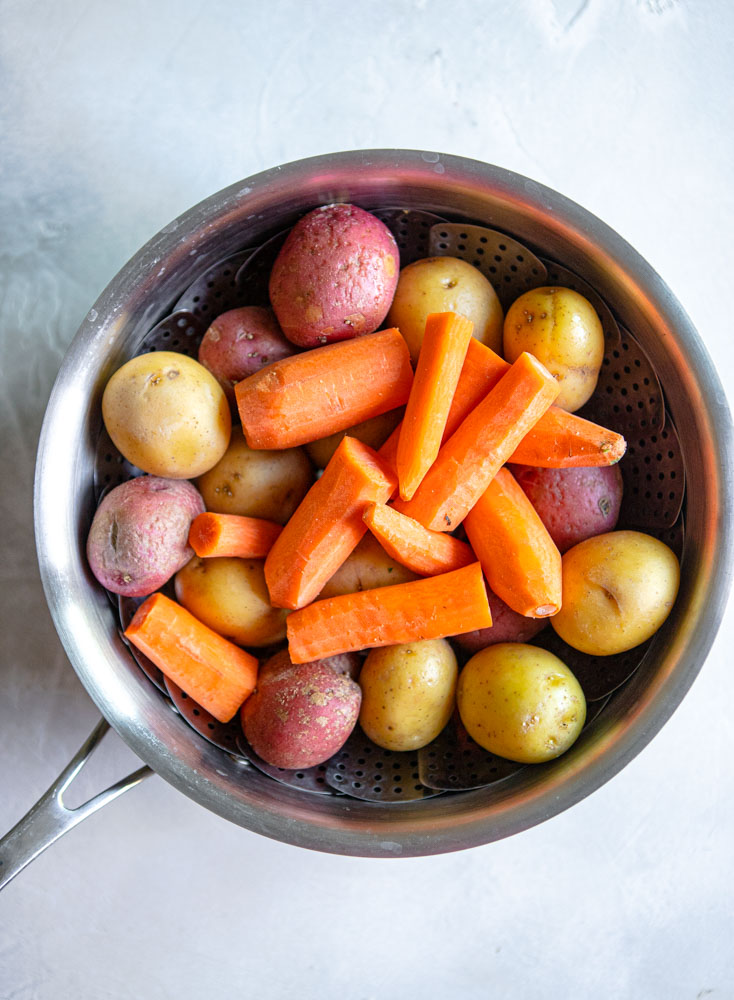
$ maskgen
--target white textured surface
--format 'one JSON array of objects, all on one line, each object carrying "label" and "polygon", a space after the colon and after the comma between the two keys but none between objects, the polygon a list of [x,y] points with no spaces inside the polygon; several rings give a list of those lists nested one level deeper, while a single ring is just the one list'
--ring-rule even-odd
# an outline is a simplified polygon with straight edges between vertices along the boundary
[{"label": "white textured surface", "polygon": [[[35,446],[46,399],[64,350],[99,291],[138,247],[181,211],[229,183],[277,163],[336,149],[413,146],[478,157],[532,176],[583,204],[623,234],[669,282],[696,324],[730,392],[734,384],[728,299],[732,269],[734,75],[731,68],[734,10],[725,0],[500,0],[235,3],[4,0],[1,5],[0,326],[1,587],[0,828],[9,828],[47,786],[97,720],[95,710],[60,650],[44,601],[35,561],[30,504]],[[731,766],[734,615],[730,609],[703,672],[670,723],[623,772],[584,802],[548,823],[504,842],[445,857],[384,862],[321,856],[265,840],[226,823],[153,778],[70,833],[15,880],[0,897],[0,997],[16,1000],[216,996],[394,998],[656,998],[691,1000],[734,997],[734,785]],[[111,738],[95,771],[108,777],[136,765],[130,752]]]}]

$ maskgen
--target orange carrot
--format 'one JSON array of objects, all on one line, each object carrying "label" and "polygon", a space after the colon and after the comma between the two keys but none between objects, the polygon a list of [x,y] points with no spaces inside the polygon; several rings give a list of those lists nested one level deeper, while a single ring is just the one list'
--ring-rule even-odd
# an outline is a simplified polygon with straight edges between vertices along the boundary
[{"label": "orange carrot", "polygon": [[402,584],[333,597],[315,602],[287,616],[287,627],[290,657],[293,663],[307,662],[339,653],[380,646],[449,636],[491,626],[492,622],[480,563],[476,562],[456,571]]},{"label": "orange carrot", "polygon": [[473,323],[465,317],[452,312],[430,314],[427,318],[414,378],[399,436],[396,460],[400,498],[409,501],[438,454],[455,390],[459,379],[473,329]]},{"label": "orange carrot", "polygon": [[491,588],[513,610],[528,617],[541,618],[555,614],[561,608],[561,555],[536,511],[510,472],[502,468],[464,520],[465,529]]},{"label": "orange carrot", "polygon": [[139,607],[124,634],[142,652],[168,677],[195,701],[221,722],[226,723],[232,719],[242,704],[254,689],[257,677],[258,660],[202,623],[180,605],[159,592],[147,598]]},{"label": "orange carrot", "polygon": [[366,508],[363,517],[367,526],[389,556],[409,569],[423,576],[431,576],[459,569],[476,561],[476,557],[469,545],[445,533],[432,531],[424,527],[411,518],[384,504],[373,503]]},{"label": "orange carrot", "polygon": [[520,443],[508,461],[518,464],[555,468],[606,466],[614,464],[622,458],[626,450],[625,438],[617,433],[553,405]]},{"label": "orange carrot", "polygon": [[189,533],[188,542],[198,557],[222,557],[261,558],[265,557],[282,530],[282,526],[271,521],[258,518],[209,512],[205,512],[198,515],[192,522]]},{"label": "orange carrot", "polygon": [[531,355],[525,352],[516,360],[507,373],[464,420],[452,436],[442,447],[437,458],[412,499],[407,502],[396,500],[393,505],[399,511],[412,517],[428,528],[438,531],[452,530],[457,527],[528,431],[546,411],[558,394],[560,386],[546,368]]},{"label": "orange carrot", "polygon": [[255,449],[283,449],[317,440],[400,406],[407,401],[413,379],[408,346],[396,328],[328,345],[280,360],[264,367],[235,386],[235,394],[244,433],[248,446]]},{"label": "orange carrot", "polygon": [[341,442],[320,478],[316,481],[290,519],[268,554],[265,563],[265,576],[272,604],[277,607],[295,609],[312,601],[335,572],[351,553],[368,529],[362,517],[365,506],[371,502],[386,502],[397,487],[396,478],[373,450],[348,435]]},{"label": "orange carrot", "polygon": [[[519,464],[549,467],[579,467],[604,466],[616,463],[625,453],[626,443],[622,435],[552,405],[520,443],[511,460]],[[444,432],[443,443],[450,437],[469,413],[497,383],[509,369],[510,365],[489,348],[472,338],[469,345]],[[379,450],[380,455],[394,468],[400,431],[400,425]]]}]

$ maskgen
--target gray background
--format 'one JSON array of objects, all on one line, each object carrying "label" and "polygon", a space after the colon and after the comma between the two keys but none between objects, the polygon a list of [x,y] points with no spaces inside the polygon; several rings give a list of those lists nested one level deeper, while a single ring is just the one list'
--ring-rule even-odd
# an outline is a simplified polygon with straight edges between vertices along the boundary
[{"label": "gray background", "polygon": [[[3,0],[0,71],[0,446],[2,455],[0,588],[0,827],[7,830],[51,781],[94,724],[97,713],[61,651],[45,605],[34,554],[31,502],[34,455],[44,406],[65,349],[98,293],[141,244],[190,205],[253,172],[303,156],[351,148],[408,147],[462,154],[500,164],[548,184],[595,212],[633,244],[673,288],[699,330],[728,390],[734,385],[729,304],[732,266],[732,156],[734,8],[723,0],[537,0],[438,3],[434,0],[319,0],[272,3]],[[665,729],[622,773],[571,811],[510,840],[454,855],[389,862],[324,856],[268,841],[209,814],[156,777],[92,818],[29,867],[0,897],[0,996],[9,1000],[218,996],[391,998],[460,996],[685,998],[734,997],[731,722],[733,614],[730,609],[700,678]],[[136,766],[132,753],[110,736],[84,788]]]}]

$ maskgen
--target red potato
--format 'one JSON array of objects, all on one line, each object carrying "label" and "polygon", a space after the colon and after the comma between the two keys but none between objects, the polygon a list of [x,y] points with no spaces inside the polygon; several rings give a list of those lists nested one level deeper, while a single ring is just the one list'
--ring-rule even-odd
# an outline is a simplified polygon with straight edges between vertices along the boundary
[{"label": "red potato", "polygon": [[352,204],[334,204],[321,207],[305,215],[291,230],[272,268],[269,284],[270,301],[285,336],[300,347],[313,347],[377,331],[391,304],[399,276],[399,251],[393,235],[377,217]]},{"label": "red potato", "polygon": [[622,477],[618,466],[557,469],[510,465],[513,475],[533,505],[561,553],[587,538],[613,530],[617,524],[623,493]]},{"label": "red potato", "polygon": [[241,712],[243,732],[254,751],[265,761],[273,766],[289,769],[314,767],[328,759],[342,747],[356,725],[361,704],[360,686],[346,673],[337,672],[327,659],[293,665],[286,649],[273,657],[261,669],[255,691],[245,703]]},{"label": "red potato", "polygon": [[216,318],[206,331],[199,347],[198,359],[220,382],[231,405],[235,407],[234,385],[269,363],[285,358],[296,352],[294,345],[286,339],[272,311],[267,308],[256,306],[246,306],[227,311]]},{"label": "red potato", "polygon": [[512,609],[487,586],[487,595],[493,622],[491,627],[457,635],[454,640],[460,648],[470,653],[475,653],[491,645],[507,642],[529,643],[548,623],[548,618],[531,618],[520,614]]},{"label": "red potato", "polygon": [[105,588],[114,593],[130,597],[145,596],[160,588],[192,558],[193,551],[188,544],[189,529],[194,518],[205,510],[204,501],[194,486],[186,480],[174,480],[146,475],[128,481],[116,487],[103,498],[94,516],[87,541],[87,559],[94,575]]}]

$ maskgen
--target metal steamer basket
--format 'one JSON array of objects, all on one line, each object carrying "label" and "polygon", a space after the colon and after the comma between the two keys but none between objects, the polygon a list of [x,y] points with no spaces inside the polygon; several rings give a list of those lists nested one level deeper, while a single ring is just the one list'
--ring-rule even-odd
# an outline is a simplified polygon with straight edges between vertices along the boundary
[{"label": "metal steamer basket", "polygon": [[[303,160],[261,173],[212,196],[164,228],[117,275],[90,311],[65,357],[49,402],[36,461],[35,513],[38,556],[49,607],[69,659],[105,719],[56,783],[0,845],[0,885],[69,828],[153,770],[197,802],[247,829],[291,844],[333,853],[377,857],[416,856],[464,849],[512,835],[569,808],[608,780],[648,743],[675,710],[702,666],[721,618],[732,574],[732,423],[719,379],[692,324],[664,282],[634,250],[602,222],[566,198],[524,177],[482,162],[419,151],[380,150],[340,153]],[[446,253],[465,257],[496,281],[503,304],[533,284],[569,284],[591,297],[601,314],[608,348],[594,409],[583,414],[625,433],[630,448],[624,460],[626,524],[659,534],[682,555],[682,585],[673,613],[652,641],[625,658],[568,659],[581,676],[590,704],[589,721],[574,747],[556,761],[524,768],[473,756],[470,749],[446,734],[422,758],[389,760],[355,737],[342,754],[311,774],[277,774],[252,758],[234,730],[214,729],[185,696],[135,659],[120,635],[129,607],[113,605],[86,567],[85,540],[100,491],[129,473],[104,438],[99,401],[107,379],[131,356],[160,346],[192,353],[210,318],[236,304],[263,300],[268,270],[284,233],[306,210],[335,201],[351,201],[381,216],[397,236],[403,265],[416,257]],[[74,811],[63,806],[63,792],[110,723],[147,766]],[[396,768],[401,780],[377,780]]]}]

